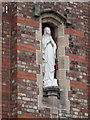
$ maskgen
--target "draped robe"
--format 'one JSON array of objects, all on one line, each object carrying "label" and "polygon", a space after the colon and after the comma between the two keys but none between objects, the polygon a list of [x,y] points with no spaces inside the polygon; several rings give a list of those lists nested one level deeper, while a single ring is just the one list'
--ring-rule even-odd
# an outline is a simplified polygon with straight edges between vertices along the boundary
[{"label": "draped robe", "polygon": [[53,86],[58,86],[57,84],[57,80],[55,83],[54,75],[55,67],[54,69],[55,64],[56,52],[56,45],[53,39],[52,40],[52,36],[47,34],[44,34],[42,40],[42,47],[43,61],[43,65],[44,79],[44,87]]}]

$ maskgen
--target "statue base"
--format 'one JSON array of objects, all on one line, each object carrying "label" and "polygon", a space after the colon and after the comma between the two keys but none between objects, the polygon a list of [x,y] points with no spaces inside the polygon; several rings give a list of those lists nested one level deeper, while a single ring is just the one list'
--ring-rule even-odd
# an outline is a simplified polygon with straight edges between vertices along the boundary
[{"label": "statue base", "polygon": [[60,99],[60,88],[57,86],[52,86],[48,87],[45,87],[43,90],[43,97],[53,96],[57,96],[58,99]]}]

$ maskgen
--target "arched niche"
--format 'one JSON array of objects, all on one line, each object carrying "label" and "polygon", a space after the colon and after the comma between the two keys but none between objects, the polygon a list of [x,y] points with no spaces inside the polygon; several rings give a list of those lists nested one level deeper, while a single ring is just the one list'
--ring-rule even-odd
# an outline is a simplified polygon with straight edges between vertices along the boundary
[{"label": "arched niche", "polygon": [[[45,13],[45,11],[41,13],[40,22],[41,20],[41,28],[40,28],[42,32],[42,36],[43,34],[44,28],[46,27],[50,27],[51,31],[51,34],[57,46],[57,51],[56,55],[57,57],[55,67],[55,79],[56,77],[58,81],[57,73],[58,69],[58,48],[59,44],[58,43],[60,33],[62,37],[64,34],[64,20],[63,22],[61,18],[63,17],[59,15],[61,14],[57,14],[59,13],[55,14],[55,12],[51,11],[53,12],[49,11],[50,12],[46,11]],[[59,81],[58,82],[59,84]]]},{"label": "arched niche", "polygon": [[[65,55],[65,47],[68,46],[69,42],[68,43],[68,38],[64,33],[64,25],[66,18],[62,15],[54,11],[50,10],[44,10],[41,14],[39,20],[40,24],[39,29],[39,31],[37,31],[37,40],[42,40],[42,36],[44,27],[46,27],[46,26],[51,28],[51,32],[52,36],[55,41],[57,45],[57,61],[56,72],[55,74],[58,81],[58,83],[60,87],[60,88],[64,90],[61,94],[63,94],[60,96],[62,96],[60,100],[61,100],[61,103],[63,107],[62,108],[67,110],[68,112],[70,109],[70,104],[68,100],[68,92],[70,89],[70,85],[69,80],[66,80],[66,70],[69,70],[69,57]],[[48,107],[48,103],[44,104],[43,101],[43,80],[42,67],[39,68],[41,68],[41,71],[39,75],[37,75],[37,81],[39,88],[38,102],[38,106],[41,108],[42,107],[46,107],[44,106]],[[40,54],[42,53],[41,50],[39,52],[38,50],[36,56],[37,60],[37,64],[40,64],[38,65],[42,66],[42,56],[40,60]]]}]

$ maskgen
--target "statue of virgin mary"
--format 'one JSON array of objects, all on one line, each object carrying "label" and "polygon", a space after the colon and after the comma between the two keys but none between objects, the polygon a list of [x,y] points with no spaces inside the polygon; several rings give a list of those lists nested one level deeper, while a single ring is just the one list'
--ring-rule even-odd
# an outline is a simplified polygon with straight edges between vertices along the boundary
[{"label": "statue of virgin mary", "polygon": [[51,31],[49,27],[45,27],[44,29],[44,33],[42,39],[42,48],[43,62],[43,73],[44,77],[43,75],[44,79],[44,89],[45,87],[58,86],[57,81],[58,80],[54,78],[55,68],[54,69],[55,64],[56,54],[56,45],[51,35]]}]

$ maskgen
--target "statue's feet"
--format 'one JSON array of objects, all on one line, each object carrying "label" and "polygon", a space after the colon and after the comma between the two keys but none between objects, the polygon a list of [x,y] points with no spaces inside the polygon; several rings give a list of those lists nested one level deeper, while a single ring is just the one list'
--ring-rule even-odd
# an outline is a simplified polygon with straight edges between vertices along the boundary
[{"label": "statue's feet", "polygon": [[57,86],[58,86],[57,81],[57,79],[53,79],[55,80],[50,80],[44,81],[44,88],[48,87]]}]

